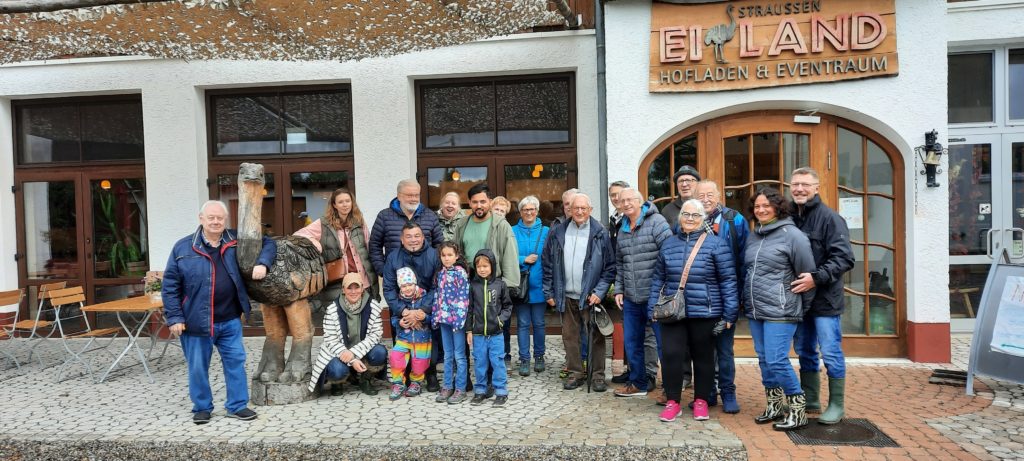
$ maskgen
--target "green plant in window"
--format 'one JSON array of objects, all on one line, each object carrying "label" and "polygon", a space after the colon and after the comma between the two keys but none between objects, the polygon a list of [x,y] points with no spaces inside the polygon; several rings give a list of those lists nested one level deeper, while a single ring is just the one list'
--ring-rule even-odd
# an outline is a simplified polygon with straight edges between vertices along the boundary
[{"label": "green plant in window", "polygon": [[[96,216],[97,231],[102,231],[103,235],[97,236],[97,243],[96,254],[106,256],[110,264],[110,276],[119,276],[132,275],[129,271],[129,263],[143,261],[144,256],[142,252],[139,236],[127,229],[122,229],[118,224],[115,195],[109,190],[97,189],[98,212]],[[138,212],[133,210],[127,217],[130,221]]]}]

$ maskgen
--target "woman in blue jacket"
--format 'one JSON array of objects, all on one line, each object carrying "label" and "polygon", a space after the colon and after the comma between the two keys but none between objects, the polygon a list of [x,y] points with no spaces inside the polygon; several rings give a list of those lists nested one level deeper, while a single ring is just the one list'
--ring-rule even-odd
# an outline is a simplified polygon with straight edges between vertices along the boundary
[{"label": "woman in blue jacket", "polygon": [[534,349],[534,370],[539,373],[545,370],[544,354],[545,350],[545,316],[546,305],[542,287],[543,269],[541,257],[549,230],[548,226],[543,226],[538,216],[540,203],[537,197],[531,195],[524,198],[517,204],[521,219],[512,229],[518,248],[520,272],[528,272],[527,280],[523,281],[522,285],[528,287],[527,302],[514,306],[517,317],[517,332],[520,364],[518,372],[522,376],[528,376],[530,372],[530,334],[532,328]]},{"label": "woman in blue jacket", "polygon": [[688,258],[697,249],[685,283],[686,318],[677,322],[660,324],[663,359],[664,392],[668,400],[659,418],[664,422],[674,421],[681,411],[680,406],[684,360],[687,350],[693,362],[694,397],[693,414],[695,420],[709,420],[708,401],[714,392],[714,376],[715,372],[714,353],[716,345],[714,334],[718,322],[728,329],[737,320],[739,303],[737,279],[731,250],[727,242],[706,231],[703,223],[706,216],[702,203],[694,198],[683,203],[679,217],[680,232],[663,243],[653,272],[648,309],[649,317],[653,316],[653,308],[660,296],[673,296],[678,289]]}]

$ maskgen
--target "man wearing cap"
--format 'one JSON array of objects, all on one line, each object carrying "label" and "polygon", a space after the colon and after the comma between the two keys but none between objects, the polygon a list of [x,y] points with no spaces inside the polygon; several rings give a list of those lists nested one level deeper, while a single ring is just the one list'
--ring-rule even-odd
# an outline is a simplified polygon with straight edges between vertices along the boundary
[{"label": "man wearing cap", "polygon": [[682,165],[673,176],[673,181],[676,186],[677,194],[677,198],[663,208],[661,213],[672,227],[674,233],[678,231],[678,216],[683,203],[687,200],[694,198],[696,183],[701,180],[701,176],[693,166],[687,165]]},{"label": "man wearing cap", "polygon": [[324,338],[314,365],[308,388],[311,393],[319,387],[326,391],[329,384],[332,397],[342,393],[342,382],[357,375],[359,387],[367,395],[377,395],[377,390],[372,387],[371,377],[386,364],[387,352],[381,341],[383,330],[381,318],[382,304],[375,300],[364,290],[362,274],[353,272],[346,275],[342,283],[344,294],[326,308],[323,322]]}]

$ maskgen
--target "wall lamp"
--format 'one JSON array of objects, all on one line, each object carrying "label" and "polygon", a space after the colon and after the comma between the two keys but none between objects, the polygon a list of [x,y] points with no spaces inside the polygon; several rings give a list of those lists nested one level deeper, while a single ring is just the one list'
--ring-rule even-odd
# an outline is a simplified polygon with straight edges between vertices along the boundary
[{"label": "wall lamp", "polygon": [[915,151],[924,166],[924,170],[919,173],[926,176],[926,183],[927,187],[938,187],[939,183],[936,180],[936,174],[943,172],[939,167],[941,164],[941,156],[948,153],[948,150],[943,147],[941,143],[937,142],[938,132],[934,130],[925,133],[925,144],[921,146],[916,147]]}]

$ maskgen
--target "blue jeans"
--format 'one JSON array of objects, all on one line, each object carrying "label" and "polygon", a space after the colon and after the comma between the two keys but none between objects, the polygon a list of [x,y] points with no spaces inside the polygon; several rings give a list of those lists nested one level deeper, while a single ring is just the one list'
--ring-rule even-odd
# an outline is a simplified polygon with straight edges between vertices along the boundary
[{"label": "blue jeans", "polygon": [[647,320],[647,305],[633,302],[624,296],[623,301],[623,335],[626,358],[629,364],[628,377],[628,382],[640,390],[647,390],[648,383],[645,366],[645,343]]},{"label": "blue jeans", "polygon": [[842,337],[840,316],[815,316],[807,315],[797,329],[795,335],[796,351],[799,356],[800,371],[819,372],[820,368],[820,363],[823,359],[829,378],[845,378],[845,360],[841,344]]},{"label": "blue jeans", "polygon": [[209,380],[209,367],[215,345],[222,360],[227,396],[225,407],[232,414],[246,408],[249,400],[248,385],[245,367],[246,353],[242,340],[242,326],[240,318],[223,322],[213,323],[213,335],[194,335],[186,333],[179,336],[188,369],[189,395],[193,405],[192,412],[213,411],[212,392]]},{"label": "blue jeans", "polygon": [[476,380],[474,392],[479,395],[485,394],[487,389],[487,378],[488,364],[493,371],[491,378],[493,387],[496,395],[508,395],[507,380],[507,372],[503,358],[504,353],[503,334],[497,334],[486,336],[474,334],[472,338],[473,342],[473,355]]},{"label": "blue jeans", "polygon": [[717,387],[720,394],[735,394],[736,387],[734,382],[735,378],[734,343],[734,338],[736,326],[734,322],[731,328],[723,330],[716,338],[716,348],[718,372],[717,373],[718,380]]},{"label": "blue jeans", "polygon": [[453,329],[451,325],[441,324],[439,327],[444,347],[444,371],[442,389],[448,389],[461,390],[465,389],[468,375],[467,371],[468,361],[466,355],[466,337],[465,330],[461,329]]},{"label": "blue jeans", "polygon": [[539,359],[543,358],[545,353],[545,320],[544,316],[546,308],[546,303],[535,303],[521,304],[516,306],[517,322],[517,334],[519,354],[520,361],[530,361],[530,334],[533,333],[533,357]]},{"label": "blue jeans", "polygon": [[772,322],[750,319],[750,329],[762,376],[762,382],[765,388],[782,387],[786,395],[794,395],[802,393],[796,373],[790,363],[788,355],[797,326],[796,322]]},{"label": "blue jeans", "polygon": [[[327,365],[321,375],[320,381],[321,385],[325,382],[333,382],[342,381],[348,378],[353,371],[351,367],[341,362],[339,358],[335,356]],[[372,348],[362,359],[365,366],[382,366],[386,364],[388,356],[385,346],[378,344]]]},{"label": "blue jeans", "polygon": [[510,320],[504,324],[502,328],[503,340],[503,356],[504,360],[511,360],[511,317]]}]

